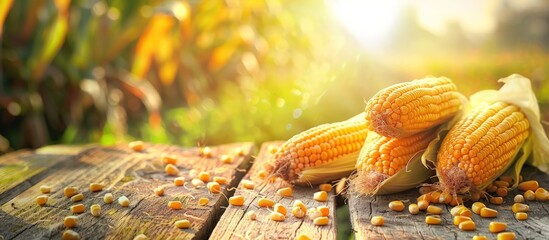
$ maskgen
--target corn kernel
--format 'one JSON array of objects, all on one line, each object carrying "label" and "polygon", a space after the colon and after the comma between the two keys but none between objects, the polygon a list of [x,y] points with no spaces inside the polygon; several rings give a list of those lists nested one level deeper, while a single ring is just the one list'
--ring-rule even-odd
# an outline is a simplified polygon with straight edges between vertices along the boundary
[{"label": "corn kernel", "polygon": [[64,189],[64,195],[68,198],[69,198],[77,194],[78,192],[78,190],[74,187],[67,187],[65,188]]},{"label": "corn kernel", "polygon": [[121,205],[119,206],[125,207],[129,206],[130,202],[128,198],[126,196],[122,196],[118,198],[118,203]]},{"label": "corn kernel", "polygon": [[304,217],[306,213],[301,207],[295,206],[292,209],[292,215],[297,218],[302,218]]},{"label": "corn kernel", "polygon": [[92,192],[97,192],[102,191],[104,186],[102,184],[96,183],[91,183],[89,187],[89,190]]},{"label": "corn kernel", "polygon": [[345,192],[346,191],[347,179],[348,178],[343,177],[337,182],[335,192],[339,195]]},{"label": "corn kernel", "polygon": [[144,149],[144,142],[140,141],[133,141],[128,144],[131,149],[135,151],[143,151]]},{"label": "corn kernel", "polygon": [[229,203],[234,206],[240,206],[244,205],[244,197],[240,195],[235,195],[237,196],[233,196],[229,198]]},{"label": "corn kernel", "polygon": [[41,205],[45,205],[48,200],[48,196],[46,195],[41,195],[36,198],[36,202],[37,204],[43,206]]},{"label": "corn kernel", "polygon": [[283,204],[277,203],[273,206],[273,210],[276,212],[278,212],[284,215],[288,214],[287,213],[287,209],[282,205]]},{"label": "corn kernel", "polygon": [[282,188],[277,190],[277,194],[283,197],[291,197],[293,194],[292,188],[288,187],[284,187],[286,188]]},{"label": "corn kernel", "polygon": [[156,195],[159,196],[163,196],[164,194],[164,187],[160,186],[158,187],[157,187],[153,190]]},{"label": "corn kernel", "polygon": [[524,198],[529,201],[535,200],[535,194],[533,190],[527,190],[524,194]]},{"label": "corn kernel", "polygon": [[221,192],[221,185],[220,187],[219,183],[215,182],[208,182],[207,186],[208,190],[212,193],[217,193]]},{"label": "corn kernel", "polygon": [[258,206],[261,207],[270,207],[274,206],[275,202],[273,200],[263,197],[262,197],[258,199]]},{"label": "corn kernel", "polygon": [[175,226],[180,229],[186,229],[190,228],[191,224],[189,220],[185,219],[181,220],[179,220],[174,223]]},{"label": "corn kernel", "polygon": [[497,189],[496,194],[500,197],[506,197],[508,194],[508,188],[506,187],[501,187]]},{"label": "corn kernel", "polygon": [[451,209],[450,212],[452,216],[457,216],[459,211],[464,208],[466,208],[465,206],[461,205],[457,206],[456,206]]},{"label": "corn kernel", "polygon": [[210,174],[207,172],[200,172],[198,178],[199,179],[204,182],[205,182],[205,183],[210,181]]},{"label": "corn kernel", "polygon": [[428,205],[427,212],[433,214],[437,214],[437,215],[442,213],[442,209],[441,208],[436,206],[430,205],[429,207]]},{"label": "corn kernel", "polygon": [[490,222],[489,227],[489,231],[493,233],[497,233],[505,231],[507,228],[507,224],[503,222]]},{"label": "corn kernel", "polygon": [[483,203],[481,202],[476,202],[472,204],[472,210],[475,214],[479,214],[480,216],[481,209],[486,207],[487,206]]},{"label": "corn kernel", "polygon": [[371,224],[375,226],[380,226],[384,225],[384,220],[383,216],[373,216],[371,219]]},{"label": "corn kernel", "polygon": [[255,188],[255,184],[252,181],[248,180],[242,180],[241,182],[243,187],[247,189],[253,190]]},{"label": "corn kernel", "polygon": [[168,203],[168,207],[170,207],[172,209],[177,210],[182,209],[182,205],[183,206],[181,201],[169,201]]},{"label": "corn kernel", "polygon": [[77,217],[75,216],[66,216],[64,219],[64,226],[67,228],[72,228],[76,226],[77,222]]},{"label": "corn kernel", "polygon": [[404,210],[404,205],[402,201],[398,201],[398,200],[396,201],[391,201],[388,206],[389,206],[390,209],[394,211],[400,212]]},{"label": "corn kernel", "polygon": [[508,176],[503,176],[499,177],[500,182],[501,181],[504,181],[508,183],[508,187],[507,185],[508,188],[513,182],[514,181],[512,177]]},{"label": "corn kernel", "polygon": [[103,199],[105,203],[109,204],[113,202],[114,201],[114,197],[112,193],[108,193],[104,195]]},{"label": "corn kernel", "polygon": [[51,191],[51,187],[46,185],[42,185],[41,187],[40,185],[40,191],[45,194],[48,193],[52,192]]},{"label": "corn kernel", "polygon": [[194,179],[198,177],[198,171],[195,169],[191,169],[189,172],[189,178]]},{"label": "corn kernel", "polygon": [[481,196],[481,193],[477,191],[478,192],[475,192],[471,193],[470,199],[469,200],[473,202],[475,202],[479,200],[480,200]]},{"label": "corn kernel", "polygon": [[171,164],[167,164],[165,167],[165,172],[168,176],[169,175],[175,176],[179,174],[179,170],[175,165]]},{"label": "corn kernel", "polygon": [[101,206],[97,204],[94,204],[90,206],[90,211],[92,215],[96,217],[100,216],[101,212]]},{"label": "corn kernel", "polygon": [[429,202],[435,203],[439,203],[439,199],[440,199],[441,192],[437,191],[432,192],[430,193],[430,197],[431,201]]},{"label": "corn kernel", "polygon": [[511,185],[508,182],[500,180],[497,181],[494,181],[493,184],[494,185],[498,187],[499,188],[503,188],[501,187],[507,188]]},{"label": "corn kernel", "polygon": [[233,158],[231,156],[225,155],[221,155],[220,157],[220,161],[223,163],[227,164],[231,164],[233,162]]},{"label": "corn kernel", "polygon": [[301,233],[294,239],[297,240],[312,240],[312,238],[307,235],[303,233]]},{"label": "corn kernel", "polygon": [[259,177],[257,178],[264,179],[266,178],[268,174],[265,170],[260,170],[262,171],[259,171],[257,175]]},{"label": "corn kernel", "polygon": [[174,185],[177,186],[183,186],[185,183],[185,179],[182,177],[178,177],[174,178]]},{"label": "corn kernel", "polygon": [[478,235],[474,236],[473,236],[472,240],[487,240],[489,239],[485,236]]},{"label": "corn kernel", "polygon": [[472,217],[472,213],[469,209],[465,207],[465,208],[460,209],[457,213],[458,216],[461,216]]},{"label": "corn kernel", "polygon": [[163,154],[161,157],[162,162],[165,164],[170,164],[174,165],[177,163],[177,159],[176,156],[167,154]]},{"label": "corn kernel", "polygon": [[512,210],[514,213],[521,212],[528,212],[529,210],[529,206],[525,204],[519,203],[514,203],[512,206]]},{"label": "corn kernel", "polygon": [[501,197],[491,197],[490,199],[490,203],[498,205],[501,205],[503,202],[503,198]]},{"label": "corn kernel", "polygon": [[542,189],[541,187],[536,190],[534,196],[535,194],[535,199],[539,201],[545,201],[549,200],[549,192],[543,188]]},{"label": "corn kernel", "polygon": [[476,228],[476,226],[474,222],[470,220],[462,222],[458,225],[458,226],[460,230],[465,231],[474,231]]},{"label": "corn kernel", "polygon": [[425,202],[430,203],[431,201],[431,193],[427,193],[425,194],[424,194],[418,197],[417,200],[418,202],[422,200],[427,201]]},{"label": "corn kernel", "polygon": [[429,202],[425,200],[419,200],[417,203],[418,206],[420,210],[426,210],[429,205]]},{"label": "corn kernel", "polygon": [[455,206],[459,204],[463,204],[463,200],[462,197],[455,197],[454,199],[453,197],[449,204],[451,206]]},{"label": "corn kernel", "polygon": [[515,214],[515,218],[518,220],[522,221],[527,219],[528,218],[528,214],[523,212],[518,212],[516,213]]},{"label": "corn kernel", "polygon": [[496,186],[492,184],[491,184],[486,187],[486,191],[489,193],[493,193],[497,191],[497,186]]},{"label": "corn kernel", "polygon": [[208,204],[209,203],[209,199],[207,198],[201,198],[198,200],[198,204],[203,206]]},{"label": "corn kernel", "polygon": [[307,208],[305,204],[301,201],[299,200],[295,200],[293,204],[293,207],[300,207],[298,208],[302,209],[303,212],[307,212]]},{"label": "corn kernel", "polygon": [[430,186],[421,186],[418,191],[419,191],[420,195],[423,195],[431,192],[434,191],[434,188]]},{"label": "corn kernel", "polygon": [[453,220],[453,224],[457,226],[459,226],[460,223],[465,221],[469,221],[473,220],[469,217],[463,216],[454,216]]},{"label": "corn kernel", "polygon": [[326,217],[329,216],[329,207],[327,206],[318,206],[316,209],[322,214],[320,215]]},{"label": "corn kernel", "polygon": [[514,198],[514,202],[517,203],[522,203],[524,202],[524,198],[523,195],[519,194],[517,194]]},{"label": "corn kernel", "polygon": [[410,204],[408,207],[408,211],[409,209],[410,214],[415,215],[419,213],[419,208],[417,204],[412,204],[414,203]]},{"label": "corn kernel", "polygon": [[148,240],[148,237],[147,236],[143,234],[138,234],[140,235],[136,235],[133,239],[134,240]]},{"label": "corn kernel", "polygon": [[315,193],[314,192],[313,198],[317,201],[322,202],[326,202],[328,198],[328,195],[326,191],[320,191]]},{"label": "corn kernel", "polygon": [[529,181],[520,182],[518,186],[519,190],[525,191],[530,190],[534,191],[539,188],[539,183],[537,181],[533,180]]},{"label": "corn kernel", "polygon": [[320,184],[319,186],[319,190],[327,192],[330,192],[332,189],[332,185],[330,184]]},{"label": "corn kernel", "polygon": [[66,230],[63,232],[62,239],[63,240],[77,240],[81,239],[80,235],[76,232],[72,230]]},{"label": "corn kernel", "polygon": [[313,220],[319,217],[322,217],[322,213],[320,213],[316,208],[312,208],[307,211],[307,213],[308,217],[312,220]]},{"label": "corn kernel", "polygon": [[216,182],[221,185],[227,185],[229,182],[228,178],[224,177],[215,177],[214,176],[213,181]]},{"label": "corn kernel", "polygon": [[500,232],[502,233],[498,233],[497,238],[497,240],[512,240],[516,239],[516,236],[514,232]]},{"label": "corn kernel", "polygon": [[205,148],[201,148],[200,155],[201,156],[208,158],[210,158],[212,155],[212,151],[210,147],[203,147]]},{"label": "corn kernel", "polygon": [[240,147],[239,147],[234,150],[234,154],[237,156],[244,156],[245,152],[244,154],[244,150]]},{"label": "corn kernel", "polygon": [[74,202],[78,202],[83,200],[84,199],[84,195],[82,193],[78,193],[80,194],[77,194],[71,197],[71,201]]},{"label": "corn kernel", "polygon": [[246,217],[250,220],[256,220],[257,216],[256,212],[252,210],[253,211],[250,211],[246,213]]},{"label": "corn kernel", "polygon": [[198,179],[192,179],[191,184],[196,188],[200,188],[205,186],[205,184],[202,180]]},{"label": "corn kernel", "polygon": [[285,215],[282,214],[278,212],[271,212],[270,215],[270,219],[274,221],[284,221],[285,219]]},{"label": "corn kernel", "polygon": [[440,217],[428,216],[426,216],[425,221],[427,224],[432,225],[440,225],[442,221]]},{"label": "corn kernel", "polygon": [[313,223],[318,226],[324,226],[329,224],[329,218],[327,217],[318,217],[313,220]]},{"label": "corn kernel", "polygon": [[441,193],[439,197],[439,202],[441,203],[448,204],[452,201],[453,197],[450,194],[446,193]]},{"label": "corn kernel", "polygon": [[76,213],[77,214],[85,212],[85,206],[82,204],[77,204],[72,206],[71,205],[70,209],[72,213]]},{"label": "corn kernel", "polygon": [[484,218],[493,218],[497,217],[498,213],[496,210],[486,207],[485,207],[480,210],[480,216]]}]

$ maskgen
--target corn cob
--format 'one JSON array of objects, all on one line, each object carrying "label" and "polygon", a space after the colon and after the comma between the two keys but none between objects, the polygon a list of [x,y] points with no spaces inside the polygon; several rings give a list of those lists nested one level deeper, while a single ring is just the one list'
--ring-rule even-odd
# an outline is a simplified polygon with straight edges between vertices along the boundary
[{"label": "corn cob", "polygon": [[366,115],[366,120],[369,126],[369,130],[384,136],[398,138],[409,136],[422,131],[430,129],[451,119],[461,109],[461,95],[456,91],[456,87],[449,78],[441,77],[427,77],[427,78],[396,84],[381,90],[368,101],[365,109]]},{"label": "corn cob", "polygon": [[274,161],[265,166],[266,170],[275,176],[295,184],[315,184],[324,183],[331,180],[339,179],[353,171],[358,155],[367,135],[367,131],[363,113],[345,121],[320,125],[312,128],[296,135],[283,144],[274,156]]},{"label": "corn cob", "polygon": [[443,190],[454,193],[469,189],[475,189],[482,190],[510,166],[517,152],[529,134],[529,124],[528,120],[518,107],[507,103],[498,101],[490,104],[482,104],[473,109],[454,126],[442,142],[437,158],[437,171]]}]

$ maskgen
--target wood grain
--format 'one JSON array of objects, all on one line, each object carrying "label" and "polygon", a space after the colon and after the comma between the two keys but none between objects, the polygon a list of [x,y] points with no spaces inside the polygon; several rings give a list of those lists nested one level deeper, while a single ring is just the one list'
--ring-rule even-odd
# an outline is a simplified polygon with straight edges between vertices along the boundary
[{"label": "wood grain", "polygon": [[[511,209],[513,198],[520,191],[514,190],[506,197],[503,205],[499,206],[484,202],[486,205],[498,211],[498,217],[493,219],[485,219],[473,213],[473,219],[478,230],[469,232],[462,231],[452,224],[452,217],[449,211],[451,207],[440,204],[436,204],[444,209],[441,216],[443,220],[442,225],[426,225],[425,220],[426,212],[421,212],[417,215],[412,215],[407,212],[394,212],[388,209],[388,203],[393,200],[403,200],[415,203],[419,193],[415,189],[395,195],[368,197],[351,194],[348,199],[352,224],[356,239],[470,239],[475,235],[483,235],[494,240],[498,235],[488,231],[489,222],[496,221],[507,222],[508,230],[516,233],[517,239],[549,239],[549,201],[544,202],[532,201],[526,202],[530,207],[529,218],[525,221],[516,220]],[[532,179],[538,180],[543,187],[549,187],[549,176],[533,167],[526,166],[522,173],[525,180]],[[372,226],[370,222],[371,217],[378,215],[385,216],[385,225],[380,227]],[[471,203],[464,204],[469,207]]]},{"label": "wood grain", "polygon": [[[286,198],[280,196],[276,194],[276,190],[280,183],[270,183],[256,188],[255,190],[249,190],[245,189],[241,186],[236,190],[235,195],[241,195],[245,197],[245,202],[244,206],[229,206],[221,218],[210,237],[211,240],[218,239],[295,239],[295,237],[303,233],[314,239],[336,239],[337,233],[336,229],[335,200],[333,193],[329,193],[329,198],[327,202],[318,202],[313,199],[313,194],[320,190],[316,187],[294,187],[294,193],[292,197]],[[329,216],[330,224],[326,226],[317,226],[313,224],[312,220],[307,217],[300,219],[296,218],[291,215],[291,209],[293,202],[298,199],[301,200],[309,208],[320,206],[328,206],[330,210]],[[282,142],[268,142],[263,144],[257,157],[254,162],[253,166],[244,178],[255,182],[257,187],[261,182],[257,177],[257,173],[261,168],[262,164],[272,158],[272,154],[269,148],[281,146]],[[262,195],[284,205],[288,210],[288,214],[284,222],[277,222],[273,221],[268,218],[271,209],[257,207],[257,201]],[[244,214],[254,210],[257,214],[257,220],[253,221],[246,218]]]},{"label": "wood grain", "polygon": [[[210,194],[205,188],[195,189],[188,184],[184,187],[173,186],[173,176],[167,176],[164,172],[164,165],[159,157],[165,152],[178,157],[177,167],[181,170],[180,174],[190,182],[189,170],[208,171],[213,176],[229,177],[232,186],[236,186],[249,164],[249,157],[253,149],[253,143],[239,143],[212,147],[213,158],[199,157],[199,148],[183,148],[172,146],[147,144],[143,152],[134,152],[125,145],[110,147],[94,148],[73,157],[50,171],[52,173],[0,207],[0,239],[58,239],[65,229],[62,223],[65,216],[72,215],[68,209],[73,203],[63,196],[63,188],[67,186],[77,187],[86,197],[82,203],[88,208],[85,213],[78,215],[78,225],[74,230],[80,234],[83,239],[132,239],[141,232],[153,239],[202,239],[207,237],[220,214],[221,206],[225,204],[225,198],[220,194]],[[41,194],[38,188],[42,185],[49,185],[54,188],[45,207],[40,207],[34,201],[35,197]],[[123,195],[128,197],[131,203],[129,207],[121,207],[116,201],[110,205],[103,202],[102,197],[107,193],[114,193],[115,199]],[[242,148],[247,156],[235,157],[234,162],[230,164],[224,164],[218,159],[221,154],[234,155],[235,148]],[[188,219],[193,223],[190,229],[181,230],[174,227],[173,223],[180,219]],[[90,204],[100,204],[103,212],[100,217],[93,217],[89,212]],[[185,207],[181,210],[168,209],[167,202],[172,200],[181,200]],[[105,184],[105,189],[97,193],[90,192],[87,187],[93,182]],[[165,196],[157,197],[152,190],[158,186],[165,186]],[[199,206],[196,201],[201,197],[207,197],[211,202],[206,206]],[[227,196],[230,186],[222,188]]]}]

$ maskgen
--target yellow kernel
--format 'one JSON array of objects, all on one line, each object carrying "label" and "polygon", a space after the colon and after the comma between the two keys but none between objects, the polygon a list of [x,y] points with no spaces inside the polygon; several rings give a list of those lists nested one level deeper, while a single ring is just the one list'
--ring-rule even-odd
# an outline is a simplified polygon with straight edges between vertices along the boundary
[{"label": "yellow kernel", "polygon": [[514,232],[500,232],[502,233],[498,233],[497,238],[497,240],[512,240],[516,239],[516,236]]},{"label": "yellow kernel", "polygon": [[450,211],[451,215],[453,216],[457,216],[459,211],[466,207],[462,205],[460,205],[453,207]]},{"label": "yellow kernel", "polygon": [[314,192],[313,198],[317,201],[322,202],[326,202],[328,198],[328,195],[326,191],[320,191],[315,193]]},{"label": "yellow kernel", "polygon": [[192,179],[191,184],[196,188],[200,188],[205,186],[205,184],[202,180],[198,179]]},{"label": "yellow kernel", "polygon": [[247,189],[253,190],[255,188],[255,184],[252,181],[248,180],[242,180],[242,186]]},{"label": "yellow kernel", "polygon": [[486,207],[485,207],[480,210],[480,216],[486,218],[493,218],[497,217],[498,213],[496,210]]},{"label": "yellow kernel", "polygon": [[153,190],[156,195],[159,196],[163,196],[164,194],[164,187],[160,186],[158,187],[157,187]]},{"label": "yellow kernel", "polygon": [[67,187],[65,188],[64,189],[64,195],[68,198],[69,198],[77,194],[78,192],[78,190],[74,187]]},{"label": "yellow kernel", "polygon": [[271,212],[270,215],[270,219],[274,221],[284,221],[285,219],[285,215],[282,214],[278,212]]},{"label": "yellow kernel", "polygon": [[295,200],[293,204],[293,207],[300,207],[298,208],[302,209],[302,211],[306,213],[307,212],[307,208],[305,204],[301,201],[299,200]]},{"label": "yellow kernel", "polygon": [[514,198],[514,202],[517,203],[523,203],[525,199],[524,199],[523,195],[519,194],[517,194]]},{"label": "yellow kernel", "polygon": [[391,201],[388,206],[389,206],[390,209],[394,211],[400,212],[404,210],[404,205],[402,201],[398,201],[398,200],[396,201]]},{"label": "yellow kernel", "polygon": [[72,230],[66,230],[63,232],[62,239],[63,240],[77,240],[81,239],[80,235],[76,232]]},{"label": "yellow kernel", "polygon": [[36,198],[36,202],[37,204],[43,206],[41,205],[45,205],[48,200],[48,196],[46,195],[41,195]]},{"label": "yellow kernel", "polygon": [[104,186],[102,184],[96,183],[91,183],[89,187],[89,188],[91,192],[95,192],[102,191]]},{"label": "yellow kernel", "polygon": [[513,182],[514,181],[512,177],[508,176],[503,176],[499,177],[500,181],[504,181],[508,183],[509,185],[507,186],[510,186]]},{"label": "yellow kernel", "polygon": [[516,214],[515,212],[515,217],[517,220],[521,220],[522,221],[527,219],[528,218],[528,214],[523,212],[517,212]]},{"label": "yellow kernel", "polygon": [[439,207],[432,205],[430,205],[429,207],[428,205],[427,212],[433,214],[437,214],[437,215],[442,213],[442,209]]},{"label": "yellow kernel", "polygon": [[273,200],[263,197],[262,197],[258,199],[258,206],[261,207],[270,207],[274,206],[275,202]]},{"label": "yellow kernel", "polygon": [[425,194],[424,194],[418,197],[417,200],[418,202],[422,200],[428,202],[426,203],[430,203],[431,201],[431,193],[427,193]]},{"label": "yellow kernel", "polygon": [[473,236],[472,240],[487,240],[489,239],[485,236],[478,235],[474,236]]},{"label": "yellow kernel", "polygon": [[147,236],[143,234],[138,234],[140,235],[136,235],[133,239],[134,240],[148,240],[148,237]]},{"label": "yellow kernel", "polygon": [[205,148],[201,148],[200,155],[204,157],[209,158],[212,156],[212,151],[210,147],[203,147]]},{"label": "yellow kernel", "polygon": [[118,203],[121,205],[119,206],[125,207],[129,206],[130,202],[128,198],[126,196],[122,196],[118,198]]},{"label": "yellow kernel", "polygon": [[220,160],[222,163],[229,164],[233,162],[233,158],[231,156],[227,155],[221,155],[220,158]]},{"label": "yellow kernel", "polygon": [[314,238],[312,238],[307,235],[303,233],[301,233],[294,239],[297,240],[311,240]]},{"label": "yellow kernel", "polygon": [[165,167],[165,170],[166,174],[176,176],[174,175],[178,175],[179,171],[179,170],[175,165],[171,164],[167,164]]},{"label": "yellow kernel", "polygon": [[441,193],[439,197],[439,202],[441,203],[448,204],[452,201],[453,197],[450,194],[446,193]]},{"label": "yellow kernel", "polygon": [[282,205],[283,204],[277,203],[273,206],[273,210],[276,212],[278,212],[284,215],[288,214],[287,213],[287,209]]},{"label": "yellow kernel", "polygon": [[133,141],[129,143],[129,147],[133,150],[136,151],[143,151],[144,149],[144,142],[140,141]]},{"label": "yellow kernel", "polygon": [[203,206],[208,204],[209,203],[209,199],[207,198],[201,198],[198,200],[198,204]]},{"label": "yellow kernel", "polygon": [[458,226],[460,230],[465,231],[474,231],[476,228],[476,226],[474,222],[470,220],[462,222],[458,225]]},{"label": "yellow kernel", "polygon": [[324,226],[329,224],[329,218],[327,217],[318,217],[313,220],[313,223],[318,226]]},{"label": "yellow kernel", "polygon": [[506,187],[501,187],[497,189],[496,194],[500,197],[506,197],[508,194],[508,188]]},{"label": "yellow kernel", "polygon": [[200,172],[198,178],[199,179],[204,182],[205,182],[205,183],[210,181],[210,174],[207,172]]},{"label": "yellow kernel", "polygon": [[371,224],[375,226],[380,226],[384,225],[384,220],[383,216],[373,216],[371,219]]},{"label": "yellow kernel", "polygon": [[84,199],[84,195],[82,193],[78,193],[80,194],[77,194],[71,197],[71,201],[74,202],[78,202],[83,200]]},{"label": "yellow kernel", "polygon": [[195,169],[191,169],[189,172],[189,178],[194,179],[198,177],[198,171]]},{"label": "yellow kernel", "polygon": [[472,211],[476,214],[480,214],[482,208],[484,208],[487,206],[484,203],[480,202],[476,202],[472,204]]},{"label": "yellow kernel", "polygon": [[329,207],[327,206],[318,206],[316,209],[322,214],[320,215],[326,217],[329,216]]},{"label": "yellow kernel", "polygon": [[174,223],[175,226],[180,229],[186,229],[190,228],[191,224],[189,220],[185,219],[181,220],[179,220]]},{"label": "yellow kernel", "polygon": [[530,190],[534,191],[539,188],[539,183],[537,181],[533,180],[529,181],[520,182],[518,186],[519,190],[525,191]]},{"label": "yellow kernel", "polygon": [[51,187],[46,185],[42,185],[41,187],[40,185],[40,191],[45,194],[48,193],[52,192],[51,191]]},{"label": "yellow kernel", "polygon": [[256,212],[252,210],[253,211],[250,211],[246,213],[246,217],[250,220],[256,220],[257,216]]},{"label": "yellow kernel", "polygon": [[228,178],[224,177],[215,177],[214,176],[213,181],[216,182],[221,185],[227,185],[229,182]]},{"label": "yellow kernel", "polygon": [[499,188],[503,188],[501,187],[508,188],[510,186],[509,182],[504,181],[500,180],[498,181],[494,181],[493,184],[494,185]]},{"label": "yellow kernel", "polygon": [[512,210],[514,213],[521,212],[528,212],[529,210],[529,206],[525,204],[519,203],[514,203],[512,206]]},{"label": "yellow kernel", "polygon": [[306,213],[301,207],[295,206],[292,209],[292,215],[297,218],[302,218],[304,217]]},{"label": "yellow kernel", "polygon": [[97,204],[94,204],[90,206],[90,211],[92,215],[96,217],[100,216],[101,212],[101,206]]},{"label": "yellow kernel", "polygon": [[262,171],[259,171],[257,175],[259,177],[257,178],[264,179],[266,178],[268,174],[265,170],[260,170]]},{"label": "yellow kernel", "polygon": [[166,154],[163,154],[161,158],[163,163],[166,164],[170,164],[175,165],[177,162],[177,158],[175,156]]},{"label": "yellow kernel", "polygon": [[282,188],[277,190],[277,194],[283,197],[291,197],[293,194],[292,188],[288,187],[284,187],[286,188]]},{"label": "yellow kernel", "polygon": [[177,210],[182,209],[182,205],[183,206],[181,201],[169,201],[168,203],[168,207],[170,207],[172,209]]},{"label": "yellow kernel", "polygon": [[209,182],[207,185],[208,190],[212,193],[217,193],[221,192],[221,185],[220,187],[219,183],[215,182]]},{"label": "yellow kernel", "polygon": [[316,208],[312,208],[307,211],[307,213],[308,217],[312,220],[313,220],[319,217],[322,217],[322,213],[320,213]]},{"label": "yellow kernel", "polygon": [[473,220],[469,217],[463,216],[454,216],[453,220],[453,224],[457,226],[459,226],[460,223],[465,221],[469,221]]},{"label": "yellow kernel", "polygon": [[114,197],[112,193],[108,193],[104,195],[103,199],[105,203],[109,204],[113,202],[114,201]]},{"label": "yellow kernel", "polygon": [[237,147],[234,151],[234,154],[237,156],[244,156],[244,154],[245,154],[243,149],[241,147]]},{"label": "yellow kernel", "polygon": [[77,204],[72,206],[71,205],[70,209],[72,213],[76,213],[77,214],[85,212],[85,206],[82,204]]},{"label": "yellow kernel", "polygon": [[431,192],[430,195],[430,200],[431,198],[430,202],[435,203],[439,203],[441,192],[435,191],[433,192]]},{"label": "yellow kernel", "polygon": [[472,217],[472,213],[469,209],[465,207],[465,208],[460,209],[457,213],[458,216],[461,216]]},{"label": "yellow kernel", "polygon": [[419,208],[417,204],[412,204],[414,203],[410,204],[408,207],[408,211],[409,209],[410,214],[414,215],[419,213]]},{"label": "yellow kernel", "polygon": [[66,228],[72,228],[76,226],[77,221],[77,217],[75,216],[66,216],[64,219],[64,224]]},{"label": "yellow kernel", "polygon": [[501,197],[491,197],[490,199],[490,203],[498,205],[501,205],[503,202],[503,198]]},{"label": "yellow kernel", "polygon": [[428,208],[429,204],[429,202],[425,200],[419,200],[417,203],[419,209],[422,210],[426,210]]},{"label": "yellow kernel", "polygon": [[337,193],[335,194],[341,195],[345,190],[346,192],[347,178],[343,177],[337,182],[335,192]]},{"label": "yellow kernel", "polygon": [[535,194],[533,190],[527,190],[524,194],[524,198],[529,201],[535,200]]},{"label": "yellow kernel", "polygon": [[442,221],[440,217],[428,216],[426,216],[425,221],[427,224],[432,225],[437,225],[441,224]]},{"label": "yellow kernel", "polygon": [[493,233],[497,233],[505,231],[507,227],[507,224],[503,222],[490,222],[489,227],[489,231]]},{"label": "yellow kernel", "polygon": [[332,189],[332,185],[330,184],[320,184],[319,186],[319,190],[327,192],[330,192]]},{"label": "yellow kernel", "polygon": [[244,197],[240,195],[235,195],[237,196],[233,196],[229,198],[229,203],[234,206],[240,206],[244,205]]},{"label": "yellow kernel", "polygon": [[451,206],[455,206],[459,204],[463,204],[463,200],[462,197],[455,197],[454,199],[453,197],[449,204]]},{"label": "yellow kernel", "polygon": [[174,178],[174,185],[177,186],[183,186],[185,183],[185,179],[182,177],[178,177]]},{"label": "yellow kernel", "polygon": [[543,188],[542,189],[541,187],[536,190],[534,196],[535,194],[535,199],[539,201],[544,201],[549,200],[549,192]]}]

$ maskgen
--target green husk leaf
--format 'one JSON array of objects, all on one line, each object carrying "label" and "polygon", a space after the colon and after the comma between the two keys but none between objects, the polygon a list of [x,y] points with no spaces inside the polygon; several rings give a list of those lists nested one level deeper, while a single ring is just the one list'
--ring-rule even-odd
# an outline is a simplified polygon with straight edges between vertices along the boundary
[{"label": "green husk leaf", "polygon": [[353,153],[342,156],[339,158],[322,165],[317,166],[308,168],[300,172],[298,179],[294,180],[293,184],[300,185],[314,185],[329,182],[329,181],[341,179],[343,177],[348,177],[356,168],[355,166],[359,151],[352,152]]}]

